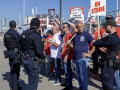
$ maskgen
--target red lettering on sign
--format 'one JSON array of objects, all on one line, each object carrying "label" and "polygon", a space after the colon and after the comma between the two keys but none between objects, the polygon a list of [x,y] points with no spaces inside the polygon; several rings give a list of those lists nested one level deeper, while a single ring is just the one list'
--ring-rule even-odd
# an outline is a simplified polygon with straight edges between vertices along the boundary
[{"label": "red lettering on sign", "polygon": [[105,11],[105,6],[103,6],[103,11]]},{"label": "red lettering on sign", "polygon": [[94,9],[91,9],[93,15],[94,12]]},{"label": "red lettering on sign", "polygon": [[97,2],[95,2],[95,7],[97,7]]},{"label": "red lettering on sign", "polygon": [[102,7],[97,7],[92,9],[92,14],[105,11],[105,6],[100,6]]},{"label": "red lettering on sign", "polygon": [[120,18],[117,20],[120,21]]},{"label": "red lettering on sign", "polygon": [[95,3],[95,7],[101,6],[100,5],[100,1],[96,2]]},{"label": "red lettering on sign", "polygon": [[100,6],[100,1],[98,1],[98,5],[96,6]]}]

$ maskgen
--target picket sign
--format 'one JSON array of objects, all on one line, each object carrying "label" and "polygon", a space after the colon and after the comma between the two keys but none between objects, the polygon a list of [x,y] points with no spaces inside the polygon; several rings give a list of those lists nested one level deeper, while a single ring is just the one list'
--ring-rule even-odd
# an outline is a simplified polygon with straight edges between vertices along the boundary
[{"label": "picket sign", "polygon": [[55,9],[48,9],[48,11],[49,23],[50,24],[52,25],[55,21]]},{"label": "picket sign", "polygon": [[120,14],[119,12],[116,18],[116,21],[117,25],[120,25]]},{"label": "picket sign", "polygon": [[80,21],[80,22],[84,23],[84,7],[70,7],[70,19],[73,18],[76,20]]},{"label": "picket sign", "polygon": [[[97,16],[93,16],[90,20],[89,23],[90,21],[90,28],[89,32],[91,35],[91,30],[92,24],[95,24],[95,17]],[[92,16],[91,13],[92,13],[91,8],[91,6],[89,6],[89,8],[88,12],[89,10],[88,14],[88,18]]]},{"label": "picket sign", "polygon": [[96,16],[97,16],[98,26],[98,36],[100,39],[100,27],[99,20],[99,16],[106,16],[106,0],[91,0],[91,11],[92,11],[91,15]]}]

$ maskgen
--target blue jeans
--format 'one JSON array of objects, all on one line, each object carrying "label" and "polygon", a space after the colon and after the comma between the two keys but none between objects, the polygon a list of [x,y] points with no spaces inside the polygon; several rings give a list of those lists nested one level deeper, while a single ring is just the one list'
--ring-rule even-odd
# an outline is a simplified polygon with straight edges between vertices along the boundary
[{"label": "blue jeans", "polygon": [[[66,76],[66,82],[64,83],[66,83],[68,87],[72,86],[72,76],[73,78],[72,72],[71,63],[71,59],[67,59],[67,63],[63,63]],[[63,62],[63,59],[62,60]]]},{"label": "blue jeans", "polygon": [[74,63],[76,72],[77,80],[78,78],[79,88],[81,90],[89,90],[87,89],[88,87],[88,80],[87,69],[86,65],[87,66],[88,59],[87,58],[83,58],[79,60],[74,60]]},{"label": "blue jeans", "polygon": [[120,90],[120,81],[119,74],[119,70],[116,70],[115,74],[114,75],[114,89],[116,90]]},{"label": "blue jeans", "polygon": [[35,63],[36,62],[30,59],[25,60],[23,62],[24,66],[27,71],[28,75],[28,83],[27,90],[37,90],[39,78],[40,70],[41,70],[41,66],[39,64],[39,68],[38,66],[37,70],[32,69]]},{"label": "blue jeans", "polygon": [[56,76],[55,75],[55,80],[61,82],[61,65],[60,67],[61,62],[60,58],[52,58],[53,62],[53,66],[55,70]]}]

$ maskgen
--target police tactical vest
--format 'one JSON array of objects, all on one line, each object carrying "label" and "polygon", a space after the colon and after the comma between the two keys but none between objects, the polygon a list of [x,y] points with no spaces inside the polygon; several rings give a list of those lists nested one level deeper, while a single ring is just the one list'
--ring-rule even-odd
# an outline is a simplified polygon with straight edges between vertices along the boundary
[{"label": "police tactical vest", "polygon": [[29,36],[33,33],[37,33],[37,31],[33,30],[29,32],[26,31],[28,30],[24,31],[23,30],[22,37],[22,46],[23,50],[28,52],[30,49],[34,49],[34,46],[29,45]]},{"label": "police tactical vest", "polygon": [[[98,50],[100,53],[97,54],[103,54],[99,56],[103,56],[102,55],[106,58],[109,58],[119,55],[119,50],[120,46],[119,47],[118,45],[118,48],[114,50],[106,50],[106,52],[104,52],[104,53]],[[102,39],[102,40],[107,43],[107,42],[109,39],[110,38],[109,35],[107,36]],[[119,42],[119,46],[120,45],[120,41]]]},{"label": "police tactical vest", "polygon": [[17,47],[14,36],[13,37],[13,32],[15,32],[15,30],[11,30],[7,31],[7,32],[4,37],[5,38],[6,48],[8,49],[12,49],[17,48]]}]

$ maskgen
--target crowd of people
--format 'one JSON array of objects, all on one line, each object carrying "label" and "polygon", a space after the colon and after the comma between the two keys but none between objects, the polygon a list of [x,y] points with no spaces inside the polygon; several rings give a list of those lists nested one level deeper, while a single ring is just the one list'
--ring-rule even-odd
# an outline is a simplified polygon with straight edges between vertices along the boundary
[{"label": "crowd of people", "polygon": [[[98,31],[98,26],[97,24],[93,24],[93,31],[95,31],[91,34],[86,31],[84,31],[84,26],[81,22],[71,27],[69,23],[64,23],[62,28],[64,29],[60,32],[58,26],[54,26],[53,25],[52,30],[48,30],[46,34],[47,38],[43,35],[43,31],[40,26],[40,22],[38,18],[33,18],[31,21],[29,30],[24,31],[22,35],[19,35],[15,30],[16,26],[16,22],[14,21],[10,21],[9,26],[10,24],[10,28],[8,31],[4,36],[4,44],[7,49],[8,49],[8,53],[10,68],[10,90],[20,90],[19,83],[18,84],[19,79],[20,69],[21,60],[19,60],[16,52],[16,48],[23,53],[24,53],[23,64],[28,73],[28,85],[27,90],[37,90],[39,75],[41,68],[39,64],[37,68],[35,69],[33,68],[39,60],[40,59],[36,59],[36,57],[40,58],[41,60],[46,58],[49,63],[48,77],[49,76],[55,76],[55,79],[49,81],[54,85],[58,85],[65,86],[64,90],[69,90],[73,88],[72,81],[73,77],[72,68],[72,59],[74,64],[76,73],[77,81],[78,79],[79,89],[77,90],[88,90],[88,79],[87,70],[88,62],[88,58],[91,54],[93,62],[93,67],[94,68],[89,71],[97,74],[99,69],[101,69],[101,78],[103,90],[120,90],[119,71],[119,69],[113,65],[114,60],[118,59],[119,61],[119,46],[120,30],[112,16],[113,15],[109,15],[105,17],[106,21],[106,22],[101,25],[105,26],[100,29],[100,35],[102,36],[99,36]],[[65,72],[65,82],[62,82],[61,77],[61,66],[62,66]],[[71,28],[74,30],[70,31],[70,29]],[[102,58],[99,60],[100,56]]]}]

